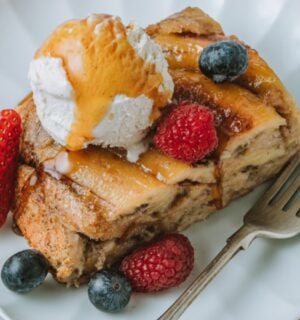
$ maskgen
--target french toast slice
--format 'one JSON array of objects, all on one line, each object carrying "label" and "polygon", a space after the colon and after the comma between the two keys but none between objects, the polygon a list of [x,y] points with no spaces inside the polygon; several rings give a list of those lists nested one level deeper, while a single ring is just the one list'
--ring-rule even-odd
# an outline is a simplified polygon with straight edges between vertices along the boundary
[{"label": "french toast slice", "polygon": [[[149,241],[154,237],[165,232],[174,231],[175,225],[171,225],[162,219],[158,220],[149,216],[141,221],[136,217],[126,229],[119,228],[117,237],[105,240],[98,240],[92,239],[85,233],[79,232],[84,228],[88,219],[93,218],[92,211],[85,208],[86,196],[86,189],[72,182],[70,185],[59,180],[42,170],[39,170],[27,165],[20,165],[18,172],[18,182],[16,190],[16,202],[14,212],[14,220],[18,229],[27,240],[30,246],[42,253],[47,259],[51,267],[51,272],[57,281],[71,285],[77,286],[88,281],[91,275],[98,270],[110,266],[140,244]],[[205,203],[209,197],[209,189],[206,194],[202,188],[208,188],[204,185],[199,187],[199,192],[194,192],[193,196],[200,195],[201,207],[197,208],[198,218],[204,219],[215,208],[205,207]],[[173,214],[182,217],[179,200],[179,206],[175,203]],[[189,225],[189,221],[185,218],[180,226],[184,227],[184,223]],[[100,227],[95,222],[94,228]],[[193,200],[199,203],[199,198]]]},{"label": "french toast slice", "polygon": [[233,83],[216,84],[202,74],[197,66],[198,56],[205,45],[226,38],[219,24],[199,9],[189,8],[151,27],[146,30],[162,47],[170,65],[170,71],[175,84],[174,102],[189,100],[206,105],[212,109],[215,115],[219,141],[218,149],[205,160],[195,164],[188,164],[171,158],[152,148],[142,155],[136,164],[130,163],[115,151],[92,147],[80,152],[70,152],[54,142],[42,127],[38,119],[32,97],[26,99],[17,107],[23,122],[23,134],[21,148],[22,160],[25,165],[20,167],[15,222],[32,247],[44,254],[52,266],[55,277],[61,282],[78,285],[95,271],[111,264],[137,245],[161,233],[183,229],[198,220],[205,219],[209,214],[226,205],[230,200],[247,192],[260,183],[277,173],[287,160],[299,150],[300,120],[295,104],[275,74],[253,49],[248,48],[250,63],[246,74]]},{"label": "french toast slice", "polygon": [[[141,163],[133,164],[111,152],[100,148],[91,147],[81,152],[69,152],[54,142],[43,129],[37,117],[33,101],[31,96],[17,108],[22,118],[23,132],[21,147],[21,154],[24,162],[41,171],[45,171],[56,178],[63,184],[71,186],[77,185],[86,190],[81,192],[82,199],[86,204],[84,208],[84,214],[73,214],[67,210],[62,211],[61,217],[73,230],[84,234],[93,240],[105,240],[123,236],[131,228],[132,224],[146,223],[150,220],[158,221],[164,218],[169,209],[192,187],[180,184],[189,179],[194,183],[212,186],[215,182],[212,164],[201,165],[194,167],[170,158],[165,162],[161,162],[167,158],[156,151],[149,151],[148,154],[154,170],[155,161],[166,166],[166,171],[161,170],[161,179],[157,179],[154,174]],[[55,198],[59,199],[59,191],[54,190],[50,193],[55,197],[48,204],[55,203]],[[68,172],[59,172],[65,166],[70,167]],[[71,203],[62,204],[62,208],[69,208]],[[89,216],[84,223],[81,222],[84,216]],[[172,173],[167,167],[171,165]],[[167,180],[168,171],[170,175]],[[153,161],[150,159],[153,154]],[[66,155],[67,159],[61,156]],[[215,206],[211,209],[215,211]]]},{"label": "french toast slice", "polygon": [[81,195],[82,188],[78,186],[73,189],[69,189],[68,186],[44,172],[39,172],[35,169],[26,165],[21,165],[18,172],[18,181],[16,193],[16,201],[14,217],[18,227],[31,246],[42,253],[48,260],[50,264],[52,272],[57,281],[77,286],[87,281],[92,273],[99,269],[112,264],[129,251],[143,241],[149,241],[158,232],[153,222],[132,226],[130,234],[125,238],[116,238],[104,241],[96,241],[77,231],[63,218],[66,208],[63,206],[68,205],[67,209],[70,213],[74,207],[76,213],[82,216],[82,223],[89,218],[82,202]]},{"label": "french toast slice", "polygon": [[[57,146],[43,129],[37,117],[33,101],[30,96],[17,108],[22,118],[23,132],[21,150],[23,164],[19,170],[17,201],[14,216],[16,225],[32,247],[44,254],[52,267],[54,276],[58,281],[72,285],[78,285],[87,280],[89,275],[117,260],[137,245],[161,233],[172,231],[186,227],[190,222],[186,217],[179,223],[181,217],[191,211],[197,215],[197,220],[206,218],[208,214],[216,210],[213,191],[215,185],[214,166],[212,161],[194,166],[164,156],[156,150],[149,150],[146,158],[142,157],[137,165],[116,157],[114,153],[98,148],[90,148],[85,152],[92,153],[87,155],[89,161],[84,157],[74,163],[83,171],[72,170],[64,174],[58,171],[66,165],[56,163],[62,153],[66,151],[61,146]],[[128,184],[134,177],[138,183],[140,173],[157,182],[154,186],[163,186],[165,194],[160,195],[160,199],[167,204],[149,208],[148,203],[140,204],[138,208],[134,206],[131,213],[120,211],[118,206],[114,206],[107,192],[100,195],[99,186],[89,179],[95,174],[98,182],[105,178],[107,184],[118,174],[119,191],[123,185],[124,191],[135,190]],[[114,164],[113,160],[124,162],[126,166],[140,169],[137,176],[133,170],[119,172],[118,168],[107,169]],[[102,167],[102,171],[89,164],[90,156],[99,159],[98,165]],[[144,201],[144,196],[139,189],[135,196]],[[77,153],[72,152],[68,159],[73,160],[73,154],[78,157]],[[155,170],[161,171],[157,180]],[[51,228],[55,229],[52,235]]]}]

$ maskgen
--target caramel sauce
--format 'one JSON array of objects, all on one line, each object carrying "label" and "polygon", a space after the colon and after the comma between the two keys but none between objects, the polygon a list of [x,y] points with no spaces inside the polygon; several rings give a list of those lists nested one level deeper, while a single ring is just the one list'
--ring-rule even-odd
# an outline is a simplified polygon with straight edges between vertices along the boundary
[{"label": "caramel sauce", "polygon": [[216,185],[215,183],[212,187],[212,194],[214,205],[215,205],[217,209],[219,209],[223,208],[222,197],[223,196],[222,191],[222,175],[223,177],[222,171],[219,165],[220,164],[216,164],[214,172],[214,175],[216,179]]},{"label": "caramel sauce", "polygon": [[94,146],[89,146],[88,148],[78,151],[70,151],[68,154],[68,159],[70,166],[70,171],[64,174],[73,181],[92,190],[98,196],[122,211],[139,203],[140,199],[137,195],[148,196],[152,192],[160,188],[165,188],[164,184],[153,177],[147,174],[137,165],[129,162],[112,153],[111,151]]},{"label": "caramel sauce", "polygon": [[[237,36],[224,36],[220,35],[202,36],[190,33],[181,34],[163,34],[155,37],[155,41],[160,44],[164,52],[166,58],[171,69],[180,69],[191,70],[199,72],[199,66],[198,62],[202,49],[215,42],[225,40],[238,40]],[[289,104],[288,97],[284,95],[285,89],[281,81],[268,65],[259,55],[256,50],[247,47],[249,62],[248,68],[245,73],[238,78],[235,82],[261,97],[265,103],[274,106],[278,109],[278,103],[283,104]]]},{"label": "caramel sauce", "polygon": [[246,72],[233,83],[228,83],[216,85],[209,79],[202,74],[199,68],[199,58],[201,54],[201,49],[214,42],[226,39],[238,40],[234,37],[228,37],[218,36],[204,37],[188,34],[169,34],[167,35],[158,35],[155,40],[161,45],[171,69],[175,84],[175,101],[181,101],[188,100],[208,106],[214,112],[216,126],[218,133],[219,143],[217,148],[212,157],[216,164],[214,174],[216,181],[212,188],[213,202],[218,209],[223,208],[222,197],[222,180],[223,174],[219,159],[231,136],[238,135],[248,130],[277,116],[275,111],[272,106],[277,105],[278,101],[282,101],[285,97],[277,93],[283,91],[281,82],[269,67],[259,56],[256,51],[248,48],[249,66]]},{"label": "caramel sauce", "polygon": [[[215,92],[215,97],[213,97],[213,89],[208,95],[206,90],[197,89],[188,84],[176,82],[175,78],[175,91],[174,98],[177,102],[186,101],[188,100],[202,104],[210,108],[214,114],[215,118],[215,124],[217,129],[219,133],[219,140],[221,136],[227,139],[231,136],[238,134],[251,129],[252,125],[250,118],[244,117],[237,112],[236,113],[230,105],[226,106],[226,103],[222,105],[222,104],[217,97],[219,92]],[[200,85],[200,81],[198,84]]]},{"label": "caramel sauce", "polygon": [[138,160],[137,164],[142,167],[144,171],[149,172],[155,176],[160,177],[162,181],[168,184],[176,183],[177,180],[181,180],[182,176],[182,172],[186,172],[187,170],[191,170],[190,165],[186,163],[167,156],[155,149],[149,149],[148,151],[141,155],[139,160]]},{"label": "caramel sauce", "polygon": [[85,142],[93,139],[93,130],[105,115],[114,97],[121,94],[131,97],[136,97],[143,94],[155,101],[151,120],[155,120],[159,115],[159,109],[165,106],[170,96],[168,92],[159,92],[159,88],[163,81],[162,75],[157,72],[154,64],[146,63],[136,52],[127,40],[126,29],[120,20],[107,15],[93,15],[92,19],[74,20],[67,22],[60,26],[37,52],[35,58],[49,56],[62,59],[68,78],[74,89],[76,102],[75,118],[67,142],[67,149],[72,150],[78,150],[83,148]]},{"label": "caramel sauce", "polygon": [[200,55],[203,49],[210,44],[222,38],[218,36],[208,37],[209,36],[204,37],[190,34],[179,34],[181,35],[173,34],[164,34],[162,35],[158,35],[155,39],[156,42],[161,45],[166,58],[169,64],[170,68],[183,68],[187,70],[199,70],[199,65],[198,63]]},{"label": "caramel sauce", "polygon": [[249,65],[247,71],[238,79],[238,83],[261,97],[265,103],[275,107],[280,115],[280,106],[285,105],[290,105],[291,101],[289,95],[281,81],[271,68],[268,65],[259,55],[256,50],[248,49]]},{"label": "caramel sauce", "polygon": [[[199,36],[188,33],[186,34],[166,34],[158,35],[155,39],[162,47],[169,64],[172,69],[180,69],[188,71],[190,73],[179,74],[177,78],[176,72],[172,74],[175,84],[175,93],[174,98],[178,101],[188,100],[197,102],[206,105],[211,108],[214,113],[216,122],[216,126],[222,137],[221,145],[231,136],[249,130],[253,125],[250,117],[244,116],[240,114],[239,110],[233,110],[233,104],[226,106],[226,98],[222,91],[230,89],[233,94],[241,94],[233,88],[225,88],[221,85],[216,85],[201,73],[198,62],[202,49],[208,45],[224,38],[223,36]],[[192,72],[195,73],[195,87],[190,83],[184,83],[184,79],[193,79]],[[225,103],[220,103],[223,98]],[[238,100],[235,104],[238,105]]]},{"label": "caramel sauce", "polygon": [[241,133],[248,130],[252,127],[251,122],[251,121],[245,118],[242,118],[241,116],[234,112],[229,108],[218,108],[214,105],[210,105],[210,108],[213,112],[215,116],[215,121],[217,129],[219,129],[228,136],[230,136]]}]

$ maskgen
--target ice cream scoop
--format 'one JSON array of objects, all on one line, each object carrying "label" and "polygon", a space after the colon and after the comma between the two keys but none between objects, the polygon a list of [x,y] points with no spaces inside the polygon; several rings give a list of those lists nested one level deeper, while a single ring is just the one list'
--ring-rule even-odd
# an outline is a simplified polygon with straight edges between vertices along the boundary
[{"label": "ice cream scoop", "polygon": [[60,26],[48,39],[38,51],[30,65],[29,76],[39,119],[47,132],[60,144],[71,150],[80,150],[91,144],[114,147],[121,147],[128,150],[128,158],[134,161],[143,148],[141,143],[153,121],[157,119],[160,113],[160,109],[167,105],[172,95],[174,86],[172,79],[168,71],[168,66],[161,49],[136,23],[125,27],[120,18],[107,15],[92,14],[86,19],[69,21]]}]

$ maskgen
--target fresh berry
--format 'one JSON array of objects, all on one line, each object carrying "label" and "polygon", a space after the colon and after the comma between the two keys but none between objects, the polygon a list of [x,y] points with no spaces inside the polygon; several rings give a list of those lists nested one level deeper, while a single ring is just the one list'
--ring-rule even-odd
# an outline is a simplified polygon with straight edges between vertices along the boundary
[{"label": "fresh berry", "polygon": [[17,169],[18,158],[19,148],[21,129],[21,121],[20,117],[16,111],[12,110],[2,110],[0,113],[0,196],[0,227],[5,223],[9,210],[10,210],[14,195],[14,186]]},{"label": "fresh berry", "polygon": [[46,260],[42,255],[37,252],[33,250],[24,250],[14,255],[7,260],[4,264],[1,273],[1,277],[4,284],[8,289],[17,293],[27,293],[42,284],[46,277],[48,272],[48,264]]},{"label": "fresh berry", "polygon": [[131,296],[132,288],[130,282],[120,273],[116,271],[110,270],[102,270],[93,276],[89,283],[88,290],[88,295],[90,300],[95,307],[102,311],[109,312],[118,312],[124,308],[125,308],[129,301]]},{"label": "fresh berry", "polygon": [[128,256],[122,261],[120,269],[131,283],[134,291],[143,292],[156,292],[176,286],[182,283],[188,276],[193,268],[194,262],[194,251],[192,246],[187,238],[180,234],[168,234],[153,242],[144,247],[138,249]]},{"label": "fresh berry", "polygon": [[196,162],[202,159],[212,151],[217,145],[218,140],[216,130],[214,124],[214,115],[208,108],[194,103],[186,102],[173,108],[170,113],[165,116],[159,124],[153,141],[156,147],[166,154],[176,159],[191,163]]},{"label": "fresh berry", "polygon": [[241,44],[236,41],[230,41],[221,41],[210,45],[205,48],[202,52],[199,59],[199,66],[202,72],[207,76],[212,78],[216,83],[220,83],[226,81],[233,81],[245,72],[248,66],[248,58],[247,49]]}]

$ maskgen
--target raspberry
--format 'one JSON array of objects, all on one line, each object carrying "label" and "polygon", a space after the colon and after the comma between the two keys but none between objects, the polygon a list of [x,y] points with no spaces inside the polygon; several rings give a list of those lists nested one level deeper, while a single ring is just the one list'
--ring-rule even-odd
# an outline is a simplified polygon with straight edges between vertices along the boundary
[{"label": "raspberry", "polygon": [[168,234],[149,244],[136,250],[122,261],[120,269],[131,283],[134,291],[141,292],[154,292],[166,289],[179,285],[187,278],[194,266],[194,250],[187,237],[180,234]]},{"label": "raspberry", "polygon": [[157,131],[154,137],[154,144],[159,150],[173,158],[190,163],[196,162],[202,159],[216,148],[218,142],[216,130],[214,124],[214,115],[207,107],[189,102],[186,102],[174,107],[168,115],[164,118],[162,120],[158,126]]},{"label": "raspberry", "polygon": [[13,200],[14,194],[14,187],[15,179],[17,171],[18,160],[19,146],[21,131],[21,121],[20,117],[16,111],[12,110],[2,110],[0,113],[0,196],[0,227],[5,223],[7,215],[10,209]]}]

